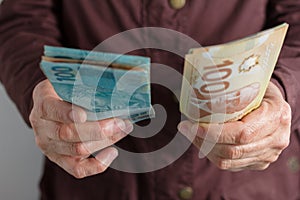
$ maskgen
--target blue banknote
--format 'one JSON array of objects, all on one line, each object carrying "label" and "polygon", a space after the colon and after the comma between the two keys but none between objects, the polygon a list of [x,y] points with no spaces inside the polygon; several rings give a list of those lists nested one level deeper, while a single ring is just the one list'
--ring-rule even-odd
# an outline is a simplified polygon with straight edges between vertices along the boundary
[{"label": "blue banknote", "polygon": [[[145,57],[137,56],[121,55],[109,53],[97,52],[91,52],[83,50],[72,49],[56,47],[45,46],[45,50],[44,55],[49,59],[43,59],[40,64],[41,68],[53,86],[58,95],[64,100],[71,103],[82,107],[86,109],[88,116],[88,120],[92,121],[116,117],[129,119],[134,122],[154,117],[154,111],[151,105],[150,76],[150,59]],[[95,65],[85,63],[85,58],[94,61]],[[82,60],[82,63],[72,63],[71,60]],[[69,62],[62,62],[65,58]],[[111,67],[108,65],[114,65],[118,67]],[[102,63],[109,63],[103,66]],[[126,69],[121,67],[126,65]]]},{"label": "blue banknote", "polygon": [[144,67],[145,69],[149,69],[150,67],[150,58],[148,57],[138,56],[124,55],[111,53],[92,51],[90,51],[78,49],[67,48],[61,47],[45,46],[44,49],[44,54],[46,57],[59,58],[66,58],[76,60],[78,60],[91,61],[89,60],[103,62],[108,64],[113,63],[123,65]]}]

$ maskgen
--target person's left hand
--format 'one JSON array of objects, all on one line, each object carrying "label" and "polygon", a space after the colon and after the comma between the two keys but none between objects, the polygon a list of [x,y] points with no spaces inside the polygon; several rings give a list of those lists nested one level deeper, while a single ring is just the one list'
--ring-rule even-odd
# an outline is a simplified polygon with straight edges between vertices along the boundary
[{"label": "person's left hand", "polygon": [[276,161],[281,153],[289,144],[291,120],[291,110],[289,104],[284,100],[280,91],[273,83],[270,83],[260,107],[250,113],[240,120],[233,122],[229,122],[222,124],[215,124],[193,123],[189,121],[184,121],[179,124],[178,130],[190,140],[200,149],[203,144],[207,144],[204,146],[213,146],[209,153],[205,152],[209,160],[215,164],[218,168],[233,171],[238,171],[246,169],[257,170],[264,170],[272,163]]}]

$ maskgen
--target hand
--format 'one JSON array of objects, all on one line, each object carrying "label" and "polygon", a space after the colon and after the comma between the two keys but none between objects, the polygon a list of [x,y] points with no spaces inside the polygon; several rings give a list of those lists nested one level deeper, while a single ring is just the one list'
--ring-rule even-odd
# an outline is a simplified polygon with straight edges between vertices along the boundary
[{"label": "hand", "polygon": [[238,171],[246,169],[257,170],[265,170],[271,163],[276,161],[281,153],[289,144],[291,120],[291,110],[289,104],[284,100],[280,91],[273,83],[270,83],[267,90],[260,107],[247,115],[239,121],[220,124],[209,124],[193,123],[189,121],[184,121],[179,124],[178,129],[201,150],[206,151],[201,146],[212,147],[209,152],[202,152],[202,154],[207,154],[208,159],[221,169],[234,171]]},{"label": "hand", "polygon": [[[132,124],[127,120],[113,119],[102,120],[97,122],[86,122],[87,117],[85,111],[80,108],[63,101],[59,98],[48,80],[44,80],[34,88],[33,97],[34,105],[30,115],[30,121],[35,133],[36,144],[49,159],[57,164],[76,178],[80,178],[104,172],[107,168],[118,155],[117,149],[109,147],[127,135],[133,128]],[[95,157],[89,157],[92,153],[99,151]]]}]

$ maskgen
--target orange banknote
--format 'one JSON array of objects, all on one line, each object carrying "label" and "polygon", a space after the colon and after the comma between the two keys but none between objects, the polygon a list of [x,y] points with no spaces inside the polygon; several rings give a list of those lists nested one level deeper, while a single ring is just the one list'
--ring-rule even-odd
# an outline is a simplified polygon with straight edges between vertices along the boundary
[{"label": "orange banknote", "polygon": [[208,123],[219,123],[241,119],[244,116],[260,105],[268,85],[279,55],[289,25],[285,23],[270,29],[266,30],[245,38],[224,44],[193,49],[186,55],[180,102],[180,111],[193,121]]}]

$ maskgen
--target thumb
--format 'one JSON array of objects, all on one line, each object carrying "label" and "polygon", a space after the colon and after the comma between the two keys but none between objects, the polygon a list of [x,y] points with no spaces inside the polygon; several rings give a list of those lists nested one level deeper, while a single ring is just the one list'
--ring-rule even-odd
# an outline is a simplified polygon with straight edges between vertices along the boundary
[{"label": "thumb", "polygon": [[35,89],[33,93],[34,108],[36,108],[37,114],[42,118],[48,120],[64,123],[71,123],[75,122],[82,123],[86,121],[87,117],[86,113],[83,109],[79,107],[66,102],[62,100],[61,99],[56,93],[54,89],[48,80],[45,80],[38,84]]}]

